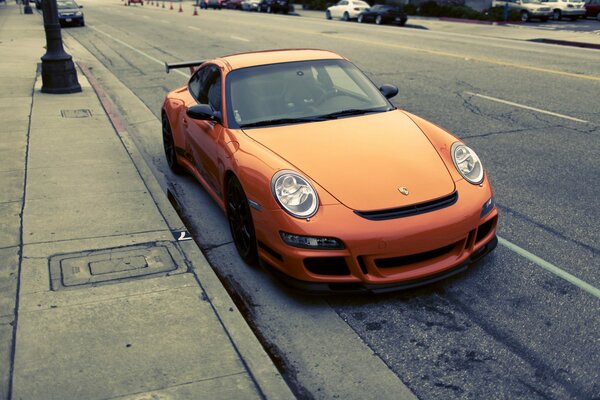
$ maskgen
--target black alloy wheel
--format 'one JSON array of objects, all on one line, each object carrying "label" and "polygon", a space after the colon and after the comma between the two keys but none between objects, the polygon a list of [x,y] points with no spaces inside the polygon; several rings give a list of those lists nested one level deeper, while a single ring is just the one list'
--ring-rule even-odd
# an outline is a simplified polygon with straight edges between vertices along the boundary
[{"label": "black alloy wheel", "polygon": [[182,166],[178,163],[176,154],[176,150],[174,141],[170,125],[167,116],[163,113],[162,120],[162,126],[163,144],[165,155],[166,160],[169,167],[172,172],[178,175],[183,174],[184,170]]},{"label": "black alloy wheel", "polygon": [[249,265],[256,265],[258,260],[257,243],[250,209],[247,198],[239,181],[236,177],[231,177],[227,183],[227,196],[226,200],[227,208],[227,216],[229,223],[231,233],[237,250],[241,258]]}]

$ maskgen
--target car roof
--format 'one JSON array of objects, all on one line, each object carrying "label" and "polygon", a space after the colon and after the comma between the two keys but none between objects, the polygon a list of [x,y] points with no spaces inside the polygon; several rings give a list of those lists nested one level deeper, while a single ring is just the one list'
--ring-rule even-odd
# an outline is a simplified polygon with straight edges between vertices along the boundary
[{"label": "car roof", "polygon": [[327,59],[343,59],[345,58],[336,53],[327,50],[311,49],[283,49],[279,50],[270,50],[235,54],[221,57],[217,59],[229,66],[229,69],[232,70],[254,66],[300,61]]}]

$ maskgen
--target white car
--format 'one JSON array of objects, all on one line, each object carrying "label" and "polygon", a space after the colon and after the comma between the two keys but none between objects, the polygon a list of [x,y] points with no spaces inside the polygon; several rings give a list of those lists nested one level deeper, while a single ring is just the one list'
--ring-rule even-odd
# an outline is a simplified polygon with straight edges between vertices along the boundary
[{"label": "white car", "polygon": [[257,11],[259,10],[259,6],[260,0],[243,0],[241,3],[241,9],[245,11]]},{"label": "white car", "polygon": [[549,6],[552,10],[552,18],[555,20],[559,20],[564,17],[569,18],[572,20],[576,20],[578,18],[583,18],[586,12],[583,1],[579,0],[541,0],[543,4]]},{"label": "white car", "polygon": [[526,22],[530,21],[532,18],[536,18],[544,22],[548,20],[552,16],[552,12],[549,6],[543,4],[538,0],[492,0],[492,7],[503,7],[508,6],[508,10],[514,10],[520,13],[521,17],[521,21]]},{"label": "white car", "polygon": [[371,6],[364,1],[358,0],[342,0],[334,5],[327,8],[325,12],[326,19],[339,18],[344,21],[349,21],[353,19],[357,19],[359,13],[369,8]]}]

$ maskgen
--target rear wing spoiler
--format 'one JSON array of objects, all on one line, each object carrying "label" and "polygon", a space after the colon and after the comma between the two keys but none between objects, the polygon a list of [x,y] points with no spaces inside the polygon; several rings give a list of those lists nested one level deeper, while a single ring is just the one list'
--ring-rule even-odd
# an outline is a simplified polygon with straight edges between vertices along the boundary
[{"label": "rear wing spoiler", "polygon": [[206,61],[207,60],[197,60],[195,61],[190,61],[175,63],[169,63],[165,62],[165,65],[166,73],[169,73],[171,69],[188,68],[190,69],[190,73],[193,74],[197,68],[198,67]]}]

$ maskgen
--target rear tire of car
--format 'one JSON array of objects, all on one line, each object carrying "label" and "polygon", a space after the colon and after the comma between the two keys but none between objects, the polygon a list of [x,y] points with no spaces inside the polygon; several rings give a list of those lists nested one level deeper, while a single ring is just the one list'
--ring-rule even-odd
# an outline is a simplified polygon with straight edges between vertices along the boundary
[{"label": "rear tire of car", "polygon": [[344,12],[343,17],[342,15],[342,20],[345,21],[349,21],[350,19],[348,12]]},{"label": "rear tire of car", "polygon": [[185,172],[182,166],[177,161],[176,149],[171,128],[169,121],[165,113],[162,117],[162,125],[163,145],[165,154],[165,158],[170,169],[174,174],[179,175],[183,174]]},{"label": "rear tire of car", "polygon": [[560,21],[562,17],[561,12],[560,10],[554,10],[552,15],[552,19],[556,21]]},{"label": "rear tire of car", "polygon": [[382,23],[382,17],[381,15],[377,15],[375,19],[375,23],[378,25],[381,25]]},{"label": "rear tire of car", "polygon": [[325,14],[325,18],[328,20],[331,20],[332,19],[331,14],[329,10],[326,10]]},{"label": "rear tire of car", "polygon": [[227,216],[232,237],[237,250],[241,258],[249,265],[256,265],[258,260],[257,243],[250,207],[246,196],[239,180],[234,175],[227,181],[226,204]]},{"label": "rear tire of car", "polygon": [[524,22],[528,22],[530,20],[529,13],[527,11],[523,11],[521,14],[521,21]]}]

